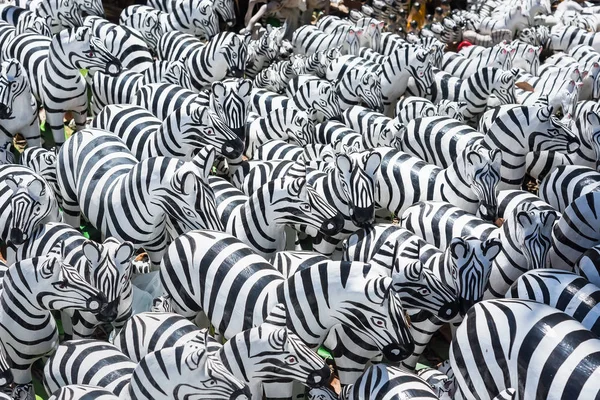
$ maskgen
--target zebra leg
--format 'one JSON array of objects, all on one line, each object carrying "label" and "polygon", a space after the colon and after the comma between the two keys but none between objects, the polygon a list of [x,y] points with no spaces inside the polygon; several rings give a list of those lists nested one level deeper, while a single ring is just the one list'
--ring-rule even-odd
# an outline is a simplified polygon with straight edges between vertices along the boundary
[{"label": "zebra leg", "polygon": [[61,111],[57,112],[54,111],[50,112],[46,111],[46,123],[50,128],[56,145],[61,146],[65,142],[64,119],[64,112]]},{"label": "zebra leg", "polygon": [[39,125],[39,121],[37,116],[28,127],[21,129],[21,133],[27,141],[28,147],[42,146],[41,135]]},{"label": "zebra leg", "polygon": [[87,119],[87,110],[83,111],[74,111],[73,113],[74,119],[76,126],[76,130],[78,131],[85,128],[86,123]]},{"label": "zebra leg", "polygon": [[73,331],[72,316],[73,312],[71,311],[65,311],[61,312],[61,321],[63,329],[64,335],[64,340],[69,340],[73,339]]}]

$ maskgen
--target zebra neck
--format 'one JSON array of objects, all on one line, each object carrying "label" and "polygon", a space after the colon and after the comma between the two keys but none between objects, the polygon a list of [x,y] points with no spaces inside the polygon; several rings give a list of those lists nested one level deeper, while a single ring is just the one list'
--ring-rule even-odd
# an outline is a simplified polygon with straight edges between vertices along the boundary
[{"label": "zebra neck", "polygon": [[[328,172],[326,177],[327,181],[327,185],[319,184],[319,191],[324,197],[327,202],[335,208],[346,217],[350,218],[349,217],[349,204],[343,191],[341,186],[337,175],[337,171],[335,169]],[[324,183],[323,181],[320,182]]]},{"label": "zebra neck", "polygon": [[459,157],[454,163],[437,175],[436,182],[441,194],[442,200],[458,206],[461,202],[478,203],[479,201],[473,192],[470,185],[465,181],[466,173],[459,170],[459,165],[463,165],[462,161]]},{"label": "zebra neck", "polygon": [[178,158],[182,158],[186,156],[186,154],[176,150],[182,147],[182,143],[177,143],[169,142],[169,139],[181,140],[182,138],[181,132],[177,131],[175,133],[173,128],[176,128],[168,116],[162,123],[153,133],[149,135],[148,139],[144,144],[144,154],[147,154],[147,158],[160,156]]},{"label": "zebra neck", "polygon": [[47,319],[49,324],[55,326],[54,319],[49,311],[41,307],[37,300],[37,296],[29,288],[35,285],[35,280],[32,276],[29,280],[23,280],[24,277],[21,272],[18,277],[19,282],[13,282],[16,277],[5,275],[3,282],[3,289],[0,296],[0,305],[5,312],[9,310],[19,310],[18,320],[23,324],[27,324],[31,326],[35,326],[39,324],[41,319]]},{"label": "zebra neck", "polygon": [[[114,190],[120,194],[123,209],[127,209],[131,214],[129,217],[136,221],[143,221],[144,224],[152,224],[154,229],[160,222],[165,223],[165,215],[163,211],[162,201],[166,201],[161,198],[159,193],[164,193],[166,184],[171,177],[177,166],[178,160],[161,157],[155,157],[143,161],[133,167],[121,181],[116,183]],[[162,176],[158,173],[165,173]],[[171,171],[166,173],[163,171]]]},{"label": "zebra neck", "polygon": [[256,381],[255,371],[251,368],[256,366],[255,363],[251,363],[251,358],[248,353],[250,344],[248,342],[247,331],[243,335],[244,341],[237,340],[237,335],[229,340],[220,348],[216,354],[227,370],[228,370],[239,379],[241,379],[247,384]]},{"label": "zebra neck", "polygon": [[78,87],[82,85],[85,87],[85,84],[81,75],[78,71],[64,61],[69,59],[69,56],[65,54],[60,54],[52,43],[50,46],[48,57],[45,64],[46,75],[52,78],[56,85],[59,85],[66,89],[70,88],[74,85]]}]

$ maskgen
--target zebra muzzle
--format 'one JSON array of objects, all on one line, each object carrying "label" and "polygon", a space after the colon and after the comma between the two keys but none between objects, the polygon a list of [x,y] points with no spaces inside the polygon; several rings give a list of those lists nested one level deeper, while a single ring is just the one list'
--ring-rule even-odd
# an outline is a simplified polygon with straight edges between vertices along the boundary
[{"label": "zebra muzzle", "polygon": [[12,373],[10,369],[7,369],[1,372],[0,373],[0,386],[4,386],[13,383],[13,377]]},{"label": "zebra muzzle", "polygon": [[106,299],[105,294],[101,293],[97,296],[91,296],[87,301],[86,307],[88,311],[92,312],[93,313],[98,313],[106,303]]},{"label": "zebra muzzle", "polygon": [[382,353],[387,360],[391,362],[399,362],[411,356],[414,350],[414,343],[412,342],[401,345],[390,344],[386,346],[382,349]]},{"label": "zebra muzzle", "polygon": [[244,144],[240,138],[234,138],[236,139],[231,139],[224,142],[221,149],[221,153],[225,156],[231,158],[236,158],[242,155],[244,148]]},{"label": "zebra muzzle", "polygon": [[344,225],[344,219],[341,214],[337,213],[336,216],[330,219],[323,222],[320,229],[323,234],[330,236],[334,235],[340,232]]},{"label": "zebra muzzle", "polygon": [[112,322],[117,318],[118,314],[118,307],[120,302],[120,298],[118,298],[104,305],[96,316],[99,321],[104,322]]},{"label": "zebra muzzle", "polygon": [[0,103],[0,119],[5,119],[9,118],[11,114],[11,110],[10,109],[7,105]]},{"label": "zebra muzzle", "polygon": [[324,367],[317,371],[312,372],[307,378],[306,384],[311,387],[317,387],[322,386],[328,383],[331,375],[331,371],[329,366],[325,365]]},{"label": "zebra muzzle", "polygon": [[108,75],[115,77],[119,75],[122,69],[122,66],[119,60],[115,59],[107,63],[106,67],[105,68],[105,73]]},{"label": "zebra muzzle", "polygon": [[448,321],[454,318],[459,312],[459,305],[456,301],[454,302],[444,304],[439,310],[437,316],[440,320],[444,321]]},{"label": "zebra muzzle", "polygon": [[17,228],[13,228],[10,230],[10,234],[9,238],[10,242],[16,245],[20,245],[24,243],[27,239],[27,236],[21,229]]},{"label": "zebra muzzle", "polygon": [[372,207],[365,207],[363,208],[357,207],[353,209],[352,220],[357,226],[361,227],[369,225],[374,222],[375,214],[374,206]]},{"label": "zebra muzzle", "polygon": [[233,392],[230,397],[231,400],[250,400],[251,398],[251,394],[250,390],[246,387],[242,388],[244,389],[239,389]]}]

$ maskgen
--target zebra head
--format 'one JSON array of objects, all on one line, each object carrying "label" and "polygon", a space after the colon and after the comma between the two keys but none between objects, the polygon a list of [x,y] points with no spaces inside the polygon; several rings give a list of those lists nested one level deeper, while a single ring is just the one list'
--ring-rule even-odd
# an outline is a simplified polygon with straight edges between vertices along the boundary
[{"label": "zebra head", "polygon": [[208,183],[208,178],[214,162],[215,150],[212,146],[204,147],[190,162],[181,162],[169,181],[158,193],[158,202],[165,212],[171,219],[180,234],[194,229],[204,229],[222,231],[223,227],[217,211],[214,194]]},{"label": "zebra head", "polygon": [[414,79],[420,93],[428,94],[432,94],[432,87],[434,83],[433,64],[433,51],[425,49],[419,46],[413,46],[408,56],[407,63],[407,67],[410,74]]},{"label": "zebra head", "polygon": [[0,165],[10,164],[14,164],[15,162],[13,151],[13,146],[12,142],[7,142],[3,144],[0,144]]},{"label": "zebra head", "polygon": [[293,46],[290,41],[284,38],[287,26],[285,22],[284,25],[280,27],[271,28],[268,32],[270,41],[270,45],[277,50],[278,57],[285,59],[289,58],[293,53]]},{"label": "zebra head", "polygon": [[22,98],[29,103],[31,95],[31,90],[26,73],[20,62],[15,59],[9,59],[1,63],[0,80],[0,119],[4,120],[13,119],[18,116],[12,114],[19,111],[14,108],[19,105],[19,99]]},{"label": "zebra head", "polygon": [[[365,72],[355,78],[357,78],[357,82],[349,82],[349,84],[357,85],[356,89],[357,93],[364,103],[366,107],[378,112],[383,112],[384,108],[383,103],[380,76],[370,72]],[[349,74],[344,76],[349,76],[353,74]]]},{"label": "zebra head", "polygon": [[[514,68],[509,71],[503,71],[499,69],[493,68],[493,73],[497,73],[498,75],[496,79],[492,78],[490,94],[497,96],[500,105],[516,103],[514,90],[515,78],[519,73],[518,69]],[[483,69],[482,71],[487,71],[487,69]]]},{"label": "zebra head", "polygon": [[[106,303],[106,296],[87,281],[74,266],[63,263],[61,254],[52,253],[47,256],[24,260],[15,264],[25,277],[30,279],[29,289],[42,309],[55,311],[78,310],[99,313]],[[8,279],[10,283],[4,285],[11,285],[16,281],[9,267],[5,279]],[[64,246],[61,245],[61,253],[65,254]]]},{"label": "zebra head", "polygon": [[203,36],[209,40],[219,34],[220,30],[218,17],[215,11],[213,2],[209,0],[192,0],[188,2],[181,2],[177,3],[177,9],[173,12],[179,12],[179,15],[186,16],[191,22],[193,29],[193,34],[196,36]]},{"label": "zebra head", "polygon": [[93,35],[90,28],[86,27],[80,27],[74,31],[64,30],[54,37],[52,47],[58,49],[62,52],[61,59],[67,61],[75,69],[87,69],[92,72],[102,72],[111,76],[116,76],[121,72],[122,68],[120,60],[112,55],[106,48],[103,41]]},{"label": "zebra head", "polygon": [[160,21],[159,12],[146,12],[144,13],[136,13],[131,17],[136,17],[141,19],[140,24],[143,29],[139,29],[139,31],[151,50],[156,50],[160,39],[165,32],[163,26]]},{"label": "zebra head", "polygon": [[421,254],[422,244],[420,240],[415,240],[403,245],[395,244],[393,257],[392,274],[393,283],[392,290],[396,292],[405,306],[426,310],[432,313],[442,321],[447,322],[453,319],[458,313],[459,304],[453,287],[448,286],[428,268],[423,268],[423,263],[420,258]]},{"label": "zebra head", "polygon": [[513,47],[507,46],[509,48],[501,48],[498,54],[496,60],[493,61],[498,65],[489,65],[492,66],[496,66],[504,70],[510,70],[513,65],[513,57],[516,51]]},{"label": "zebra head", "polygon": [[333,119],[341,114],[341,110],[339,102],[339,98],[334,86],[330,83],[325,81],[309,81],[301,86],[294,97],[305,94],[308,98],[312,93],[302,93],[306,91],[310,92],[312,88],[316,88],[316,93],[312,97],[312,107],[317,113],[317,119],[320,121]]},{"label": "zebra head", "polygon": [[519,58],[525,61],[526,65],[529,65],[529,68],[524,68],[525,71],[535,76],[538,76],[540,64],[540,57],[543,47],[541,46],[536,46],[526,45],[522,57]]},{"label": "zebra head", "polygon": [[346,54],[353,55],[359,55],[360,42],[361,38],[365,31],[361,28],[352,28],[348,30],[347,35],[345,41]]},{"label": "zebra head", "polygon": [[308,185],[305,178],[287,179],[284,178],[273,181],[272,185],[281,184],[283,191],[283,195],[281,199],[275,202],[277,205],[275,220],[278,223],[306,226],[306,232],[309,236],[316,237],[320,231],[324,235],[332,236],[340,232],[344,224],[344,220],[341,214],[324,200],[318,193],[318,192]]},{"label": "zebra head", "polygon": [[577,150],[580,144],[578,137],[573,133],[569,127],[554,115],[554,107],[551,105],[546,106],[536,107],[537,115],[539,123],[533,136],[530,140],[534,142],[532,148],[536,151],[564,151],[573,152]]},{"label": "zebra head", "polygon": [[312,350],[295,334],[286,328],[272,325],[267,322],[246,332],[241,333],[230,339],[235,342],[241,342],[236,336],[243,335],[246,342],[250,365],[244,369],[252,375],[252,379],[257,379],[263,382],[284,382],[297,381],[310,387],[322,386],[328,382],[331,374],[330,369],[322,358]]},{"label": "zebra head", "polygon": [[34,230],[53,210],[57,205],[53,192],[48,188],[46,183],[41,177],[33,176],[32,179],[24,179],[10,174],[5,180],[5,184],[12,193],[10,197],[11,217],[9,224],[9,241],[16,245],[23,244],[30,237]]},{"label": "zebra head", "polygon": [[182,346],[164,348],[151,353],[144,357],[133,371],[130,390],[131,398],[147,398],[146,391],[142,383],[149,382],[161,382],[160,390],[165,394],[165,398],[174,399],[219,400],[251,400],[251,393],[248,387],[227,370],[220,359],[214,354],[210,354],[205,346],[192,340]]},{"label": "zebra head", "polygon": [[374,20],[372,20],[368,25],[366,29],[366,33],[370,39],[370,47],[375,51],[380,53],[381,43],[381,34],[385,26],[385,23]]},{"label": "zebra head", "polygon": [[[348,298],[344,300],[340,300],[335,307],[338,311],[333,318],[362,336],[370,339],[382,353],[389,362],[398,362],[410,356],[414,350],[414,344],[400,299],[397,294],[392,291],[393,281],[391,277],[385,277],[372,273],[368,264],[341,261],[341,274],[349,269],[350,275],[344,278]],[[356,265],[361,265],[360,272],[356,271]]]},{"label": "zebra head", "polygon": [[236,16],[234,6],[234,0],[214,0],[214,9],[217,14],[224,20],[228,27],[233,27],[236,23]]},{"label": "zebra head", "polygon": [[[562,121],[568,126],[572,120],[572,116],[575,115],[576,106],[578,101],[579,93],[579,89],[582,84],[572,80],[562,87],[555,95],[550,98],[546,97],[546,105],[550,104],[553,108],[553,112],[556,110],[561,110],[563,115]],[[542,102],[545,96],[540,98],[540,104],[544,104]]]},{"label": "zebra head", "polygon": [[79,2],[80,8],[82,12],[88,15],[93,16],[103,17],[104,19],[105,13],[103,5],[101,0],[84,0]]},{"label": "zebra head", "polygon": [[272,113],[280,114],[285,113],[291,113],[291,118],[284,118],[281,120],[288,122],[285,126],[285,132],[289,139],[300,146],[306,146],[313,142],[315,133],[315,124],[313,118],[308,114],[312,112],[314,113],[312,110],[306,111],[299,110],[294,107],[288,107],[285,109],[273,110]]},{"label": "zebra head", "polygon": [[[210,107],[226,125],[234,131],[237,137],[244,141],[246,136],[245,131],[245,127],[248,115],[250,111],[250,103],[252,87],[252,82],[247,79],[240,79],[235,78],[222,81],[213,82],[209,103]],[[242,152],[244,143],[242,143]]]},{"label": "zebra head", "polygon": [[[244,73],[246,65],[248,45],[251,37],[249,33],[243,35],[229,34],[230,39],[228,43],[224,43],[217,51],[222,54],[228,66],[229,75],[240,79]],[[209,1],[211,0],[204,0]]]},{"label": "zebra head", "polygon": [[[552,243],[552,232],[557,216],[555,212],[546,210],[541,210],[535,207],[531,209],[520,211],[516,214],[516,239],[528,262],[528,269],[546,268],[546,259]],[[511,226],[506,226],[505,231],[509,230]]]},{"label": "zebra head", "polygon": [[374,195],[376,183],[376,177],[381,161],[381,157],[379,153],[373,152],[364,156],[364,160],[354,161],[346,154],[341,154],[336,157],[336,170],[337,180],[346,199],[351,220],[356,226],[361,227],[369,226],[374,222],[375,216],[375,208]]},{"label": "zebra head", "polygon": [[586,116],[587,125],[584,134],[586,134],[588,141],[591,145],[594,150],[596,158],[596,168],[598,171],[600,164],[600,114],[593,111],[589,111]]},{"label": "zebra head", "polygon": [[[109,323],[113,322],[119,314],[120,307],[130,307],[131,296],[126,296],[131,293],[132,289],[130,280],[132,272],[131,268],[131,264],[134,253],[134,246],[129,242],[120,243],[119,241],[113,238],[108,238],[101,245],[87,239],[82,246],[83,254],[87,260],[88,268],[90,272],[90,283],[103,293],[106,297],[106,303],[97,315],[98,320],[102,322]],[[129,297],[128,300],[129,304],[124,304],[125,297]]]},{"label": "zebra head", "polygon": [[587,75],[593,81],[592,88],[592,98],[597,100],[600,96],[600,64],[598,63],[593,63],[591,68]]},{"label": "zebra head", "polygon": [[465,238],[453,238],[446,252],[446,256],[450,255],[452,265],[450,269],[455,280],[455,284],[459,302],[459,309],[460,315],[464,317],[466,313],[471,307],[482,299],[487,285],[492,268],[492,263],[501,250],[501,243],[499,239],[494,238],[483,241],[473,237]]},{"label": "zebra head", "polygon": [[478,216],[487,221],[495,221],[497,214],[497,199],[496,190],[501,178],[501,165],[502,167],[501,153],[499,149],[490,150],[481,146],[476,146],[466,149],[461,153],[464,157],[465,167],[464,172],[466,181],[479,200]]},{"label": "zebra head", "polygon": [[169,83],[193,90],[193,88],[189,71],[183,63],[179,61],[174,61],[168,63],[167,69],[163,78],[163,83]]},{"label": "zebra head", "polygon": [[176,145],[185,151],[184,160],[190,160],[198,150],[207,146],[213,146],[219,150],[220,154],[230,158],[235,158],[241,156],[244,148],[244,143],[221,119],[217,114],[207,107],[195,103],[191,103],[176,110],[163,122],[163,127],[167,125],[170,129],[165,130],[176,139]]}]

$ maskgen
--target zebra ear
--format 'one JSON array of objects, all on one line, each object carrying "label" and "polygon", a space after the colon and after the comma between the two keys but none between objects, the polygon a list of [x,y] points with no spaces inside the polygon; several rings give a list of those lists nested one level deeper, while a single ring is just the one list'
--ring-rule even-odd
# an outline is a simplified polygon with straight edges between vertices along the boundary
[{"label": "zebra ear", "polygon": [[100,262],[102,253],[100,249],[98,244],[91,240],[85,240],[82,246],[83,252],[88,261],[94,265],[96,265]]},{"label": "zebra ear", "polygon": [[376,152],[372,152],[368,157],[365,163],[364,169],[367,174],[371,176],[375,176],[380,166],[381,162],[381,156],[380,154]]},{"label": "zebra ear", "polygon": [[214,81],[211,87],[212,93],[215,97],[222,97],[225,95],[226,89],[222,82],[218,81]]},{"label": "zebra ear", "polygon": [[208,351],[204,348],[196,348],[190,352],[185,359],[185,363],[187,367],[191,370],[196,370],[201,366],[206,364],[208,357]]},{"label": "zebra ear", "polygon": [[135,252],[135,247],[131,242],[125,241],[118,248],[115,254],[115,258],[118,263],[129,265],[128,261],[130,261],[133,256]]},{"label": "zebra ear", "polygon": [[352,169],[352,162],[350,158],[345,154],[338,154],[336,158],[336,166],[343,174],[347,173],[351,173]]},{"label": "zebra ear", "polygon": [[494,238],[493,239],[489,239],[485,241],[481,244],[483,255],[490,260],[494,260],[501,250],[502,248],[500,239]]},{"label": "zebra ear", "polygon": [[543,225],[552,227],[558,218],[557,212],[549,211],[547,212],[543,212],[541,217]]},{"label": "zebra ear", "polygon": [[598,113],[592,111],[587,114],[587,122],[595,128],[591,128],[594,130],[600,125],[600,117],[598,114]]},{"label": "zebra ear", "polygon": [[12,174],[5,179],[5,182],[10,190],[13,192],[15,192],[19,189],[19,185]]},{"label": "zebra ear", "polygon": [[252,81],[248,79],[241,79],[238,85],[238,91],[239,95],[244,97],[249,96],[252,90]]},{"label": "zebra ear", "polygon": [[266,323],[275,326],[282,327],[286,327],[287,323],[287,311],[283,303],[279,303],[270,311],[268,315],[265,319],[263,323]]},{"label": "zebra ear", "polygon": [[88,27],[80,27],[76,29],[75,35],[75,39],[78,41],[84,41],[88,40],[91,36],[90,28]]},{"label": "zebra ear", "polygon": [[39,179],[36,178],[29,183],[27,187],[27,190],[30,196],[34,199],[39,202],[45,194],[45,187],[44,182],[43,182]]},{"label": "zebra ear", "polygon": [[463,258],[467,256],[468,252],[468,245],[464,239],[462,238],[453,238],[451,242],[449,247],[452,255],[455,258]]}]

